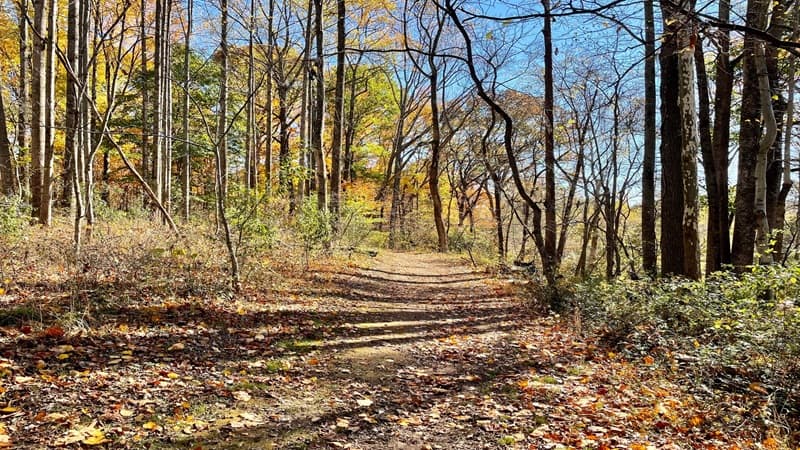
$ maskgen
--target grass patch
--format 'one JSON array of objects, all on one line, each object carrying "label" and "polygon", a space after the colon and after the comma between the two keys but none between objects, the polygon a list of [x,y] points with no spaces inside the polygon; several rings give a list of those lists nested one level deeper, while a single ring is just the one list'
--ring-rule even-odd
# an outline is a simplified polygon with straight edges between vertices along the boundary
[{"label": "grass patch", "polygon": [[42,318],[38,310],[34,307],[27,305],[13,306],[9,309],[0,310],[0,326],[14,326]]},{"label": "grass patch", "polygon": [[321,340],[309,339],[304,339],[298,340],[292,339],[288,339],[277,342],[277,347],[285,351],[301,354],[304,354],[314,350],[321,346],[323,342]]}]

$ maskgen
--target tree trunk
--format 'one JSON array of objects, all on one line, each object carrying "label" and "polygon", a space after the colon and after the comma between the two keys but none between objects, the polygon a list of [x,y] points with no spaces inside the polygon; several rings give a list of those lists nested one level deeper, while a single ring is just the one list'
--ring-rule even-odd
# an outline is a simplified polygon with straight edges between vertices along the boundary
[{"label": "tree trunk", "polygon": [[349,99],[345,130],[344,157],[343,177],[347,181],[351,182],[355,180],[355,173],[353,147],[355,134],[355,109],[357,93],[357,82],[358,70],[363,54],[359,54],[357,62],[350,65],[351,79],[349,85]]},{"label": "tree trunk", "polygon": [[546,277],[554,282],[559,263],[556,251],[556,238],[557,234],[556,213],[555,170],[554,106],[553,79],[553,57],[550,9],[550,0],[542,0],[544,12],[544,26],[543,30],[544,42],[544,60],[545,70],[544,76],[545,90],[544,103],[545,125],[545,255],[548,260],[543,266]]},{"label": "tree trunk", "polygon": [[[17,139],[17,147],[21,158],[27,159],[26,155],[30,155],[29,142],[29,135],[31,131],[29,125],[31,95],[29,77],[31,66],[31,57],[29,45],[29,39],[28,14],[29,4],[28,0],[22,0],[18,3],[19,7],[19,73],[18,88],[20,102],[18,112],[16,133]],[[20,193],[22,198],[26,198],[30,193],[30,164],[22,164],[18,169]]]},{"label": "tree trunk", "polygon": [[689,15],[693,7],[691,0],[682,2],[682,11],[683,25],[679,33],[679,103],[681,127],[681,168],[683,183],[682,187],[683,195],[682,240],[684,261],[682,274],[692,279],[699,279],[701,275],[700,268],[700,252],[698,232],[699,212],[697,178],[698,133],[696,122],[694,64],[694,51],[692,47],[697,37],[693,29]]},{"label": "tree trunk", "polygon": [[245,186],[249,189],[257,189],[258,158],[258,148],[256,134],[256,120],[255,105],[256,101],[255,90],[255,57],[254,53],[255,23],[255,8],[256,0],[250,0],[250,13],[248,31],[248,58],[247,99],[247,118],[245,140]]},{"label": "tree trunk", "polygon": [[[733,84],[733,77],[730,59],[730,36],[727,30],[719,29],[716,35],[718,50],[715,65],[714,129],[712,136],[712,157],[716,182],[718,203],[713,206],[709,200],[709,221],[715,221],[718,235],[718,247],[713,264],[707,263],[707,270],[720,270],[722,266],[731,263],[731,247],[729,213],[728,172],[728,163],[730,139],[731,99]],[[730,20],[730,0],[719,0],[719,20],[725,24]],[[706,176],[710,176],[707,171]]]},{"label": "tree trunk", "polygon": [[279,140],[280,182],[281,188],[287,191],[289,199],[289,212],[293,213],[295,210],[294,183],[290,175],[291,163],[290,158],[289,125],[289,111],[287,82],[281,77],[278,81],[277,91],[279,107],[278,112]]},{"label": "tree trunk", "polygon": [[698,128],[703,166],[705,177],[709,216],[707,223],[706,266],[705,270],[707,274],[719,270],[721,232],[719,228],[720,224],[718,218],[721,191],[717,185],[718,180],[716,163],[714,159],[710,117],[711,117],[708,79],[706,69],[702,41],[698,38],[695,50],[695,59],[699,105],[698,120]]},{"label": "tree trunk", "polygon": [[[402,203],[401,190],[401,175],[403,167],[401,155],[398,150],[397,156],[390,163],[394,163],[394,176],[392,180],[392,191],[389,224],[389,235],[388,240],[389,248],[394,249],[398,248],[398,238],[400,223]],[[402,145],[397,143],[398,139],[402,139],[403,116],[401,111],[401,119],[398,128],[398,134],[395,139],[395,146]]]},{"label": "tree trunk", "polygon": [[42,198],[47,141],[46,131],[47,121],[47,59],[46,52],[47,18],[46,0],[34,0],[34,12],[32,44],[32,87],[31,91],[32,101],[31,128],[31,166],[30,170],[31,178],[31,202],[33,218],[41,223],[42,209],[48,209],[44,203],[48,200]]},{"label": "tree trunk", "polygon": [[767,215],[767,174],[768,154],[775,141],[778,131],[772,104],[771,93],[765,58],[763,43],[759,42],[756,46],[754,56],[758,79],[758,90],[764,130],[764,134],[759,142],[755,171],[756,180],[754,212],[756,219],[756,242],[760,264],[771,264],[773,260],[772,249],[769,242],[770,238],[770,226]]},{"label": "tree trunk", "polygon": [[346,39],[345,28],[346,5],[344,0],[337,0],[337,64],[335,78],[335,88],[333,112],[333,124],[331,150],[330,203],[334,224],[338,223],[338,217],[340,213],[342,167],[344,111],[345,52]]},{"label": "tree trunk", "polygon": [[12,165],[11,151],[11,147],[8,133],[4,100],[2,87],[0,85],[0,195],[12,196],[15,193],[16,179]]},{"label": "tree trunk", "polygon": [[323,136],[325,101],[324,64],[323,15],[323,7],[322,0],[314,0],[315,10],[315,17],[314,32],[316,44],[315,72],[316,84],[314,112],[314,119],[312,125],[312,146],[316,160],[316,172],[317,206],[320,211],[326,211],[328,207],[327,173],[323,144]]},{"label": "tree trunk", "polygon": [[643,269],[651,277],[655,276],[657,271],[656,220],[655,195],[656,136],[656,83],[655,60],[656,56],[655,41],[654,0],[646,0],[644,4],[645,24],[645,66],[644,70],[645,82],[645,121],[644,150],[642,170],[642,253]]},{"label": "tree trunk", "polygon": [[[147,82],[143,82],[141,89],[142,98],[141,109],[141,153],[140,174],[146,180],[151,180],[152,176],[150,172],[151,149],[149,139],[148,129],[152,131],[148,124],[148,109],[150,102],[150,88]],[[140,9],[140,34],[139,38],[141,42],[141,72],[143,75],[147,73],[147,43],[146,22],[147,0],[141,0]],[[147,195],[143,192],[143,204],[147,205]]]},{"label": "tree trunk", "polygon": [[431,73],[429,77],[430,81],[431,135],[431,160],[429,168],[429,186],[433,208],[433,216],[437,233],[438,241],[438,252],[448,252],[448,238],[446,233],[442,215],[443,210],[439,186],[439,166],[441,155],[441,141],[439,108],[438,91],[439,87],[438,78],[438,70],[435,64],[433,53],[429,57],[429,61]]},{"label": "tree trunk", "polygon": [[682,187],[684,183],[682,168],[682,135],[681,118],[678,100],[679,92],[678,33],[682,25],[676,15],[675,7],[668,1],[662,0],[661,5],[665,31],[660,53],[661,79],[660,89],[661,105],[661,137],[671,137],[662,139],[660,148],[661,160],[661,242],[660,246],[662,271],[663,275],[681,275],[684,270],[684,246],[675,244],[676,236],[683,236],[683,223],[684,197]]},{"label": "tree trunk", "polygon": [[228,0],[220,0],[221,20],[220,55],[221,61],[218,128],[217,129],[215,152],[216,161],[217,211],[222,227],[230,263],[231,284],[235,291],[240,289],[239,270],[239,265],[226,212],[227,188],[227,131],[228,87],[229,56],[228,39]]},{"label": "tree trunk", "polygon": [[162,80],[163,71],[162,67],[164,62],[162,43],[163,43],[163,28],[164,2],[169,0],[155,0],[154,54],[153,63],[154,85],[152,103],[153,112],[152,127],[153,140],[152,144],[150,173],[151,177],[151,188],[160,200],[162,197],[161,174],[163,162],[163,138],[162,115],[163,93],[162,89],[163,79]]},{"label": "tree trunk", "polygon": [[[79,109],[78,104],[81,93],[75,79],[68,76],[66,82],[65,140],[64,163],[64,172],[61,201],[61,207],[69,207],[72,201],[72,196],[74,189],[74,179],[77,169],[75,162],[79,151]],[[78,2],[72,0],[68,5],[67,38],[67,53],[66,57],[72,70],[76,70],[79,64],[78,57],[79,22]]]},{"label": "tree trunk", "polygon": [[[757,164],[761,131],[761,118],[762,112],[757,57],[759,41],[752,33],[745,33],[744,44],[742,95],[739,140],[739,154],[735,208],[735,218],[732,251],[732,262],[738,270],[743,270],[748,266],[753,264],[754,248],[756,240],[756,228],[758,219],[756,215],[756,204]],[[769,3],[765,0],[750,0],[748,3],[746,21],[748,25],[757,29],[763,29],[766,17],[766,10]]]},{"label": "tree trunk", "polygon": [[[265,161],[265,189],[268,195],[271,194],[273,178],[272,177],[272,162],[273,124],[273,82],[274,78],[273,53],[274,39],[273,30],[274,0],[269,0],[268,5],[267,42],[267,46],[266,95],[266,136]],[[307,38],[305,57],[308,58],[308,47],[310,44]],[[309,21],[311,12],[309,8]],[[309,30],[307,35],[310,36]]]},{"label": "tree trunk", "polygon": [[191,79],[190,67],[191,45],[191,38],[193,23],[193,10],[194,0],[187,0],[187,22],[185,35],[184,70],[184,78],[183,82],[184,86],[182,110],[183,115],[182,119],[183,123],[183,148],[184,146],[182,181],[183,213],[183,220],[188,223],[190,218],[191,186],[191,150],[189,128],[190,85]]},{"label": "tree trunk", "polygon": [[[787,97],[785,127],[783,138],[782,183],[778,198],[778,202],[776,210],[776,219],[775,228],[777,232],[775,239],[774,251],[777,258],[785,262],[783,243],[784,245],[784,234],[786,207],[786,200],[792,188],[791,167],[792,132],[794,123],[794,102],[796,79],[796,57],[793,55],[789,55],[787,82]],[[798,27],[800,27],[800,8],[795,8],[792,20],[792,39],[796,40],[798,33]]]}]

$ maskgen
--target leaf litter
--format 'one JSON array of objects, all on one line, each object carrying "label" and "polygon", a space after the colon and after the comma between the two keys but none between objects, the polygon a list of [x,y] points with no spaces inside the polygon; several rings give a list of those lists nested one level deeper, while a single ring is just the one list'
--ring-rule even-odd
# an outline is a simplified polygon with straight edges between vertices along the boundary
[{"label": "leaf litter", "polygon": [[[561,317],[537,315],[508,282],[471,269],[453,257],[385,253],[367,269],[325,260],[304,273],[292,267],[285,268],[281,285],[267,289],[247,289],[237,299],[221,295],[176,297],[146,290],[138,299],[97,307],[90,327],[69,333],[56,324],[7,326],[0,328],[0,448],[86,447],[101,448],[444,448],[594,448],[598,449],[745,448],[784,448],[785,430],[763,418],[769,405],[765,388],[756,382],[740,392],[698,391],[669,353],[632,359],[577,335]],[[41,289],[16,287],[5,294],[20,301],[51,295]]]}]

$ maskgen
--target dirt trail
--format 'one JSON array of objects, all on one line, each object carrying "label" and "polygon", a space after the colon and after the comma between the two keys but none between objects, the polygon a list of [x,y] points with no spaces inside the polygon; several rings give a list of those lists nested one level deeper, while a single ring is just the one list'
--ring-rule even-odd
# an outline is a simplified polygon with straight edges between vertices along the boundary
[{"label": "dirt trail", "polygon": [[[344,433],[328,443],[333,446],[343,445],[358,448],[473,448],[486,438],[477,438],[474,432],[483,433],[483,429],[470,430],[481,417],[473,417],[477,405],[465,400],[476,397],[478,387],[496,362],[490,352],[471,351],[481,347],[506,344],[523,304],[510,293],[507,286],[484,272],[475,270],[461,259],[445,255],[383,252],[366,268],[361,268],[349,276],[334,278],[348,300],[337,313],[346,320],[340,325],[346,332],[322,342],[320,348],[330,350],[323,358],[325,367],[338,371],[347,393],[356,398],[356,405],[370,405],[346,416],[347,427],[338,427]],[[496,448],[497,438],[493,437],[485,445]],[[474,347],[464,348],[464,344],[472,342]]]}]

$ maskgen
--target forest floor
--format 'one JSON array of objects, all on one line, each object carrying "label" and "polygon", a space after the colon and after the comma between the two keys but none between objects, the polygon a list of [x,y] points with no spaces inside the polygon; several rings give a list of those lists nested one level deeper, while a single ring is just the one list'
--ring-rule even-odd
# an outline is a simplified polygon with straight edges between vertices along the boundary
[{"label": "forest floor", "polygon": [[[630,360],[579,335],[576,324],[557,316],[540,314],[521,293],[518,282],[475,269],[458,256],[381,252],[377,257],[350,264],[313,263],[308,271],[285,268],[270,286],[246,290],[236,297],[198,292],[173,292],[169,297],[114,277],[81,290],[101,302],[83,315],[88,327],[76,332],[45,323],[38,328],[7,321],[0,330],[0,447],[27,448],[75,447],[181,449],[358,448],[362,449],[587,448],[601,449],[740,448],[787,448],[759,416],[767,401],[758,391],[697,393],[674,362],[659,356]],[[0,293],[2,307],[49,295],[52,302],[73,302],[76,292],[61,292],[41,276],[39,282],[16,280]]]}]

